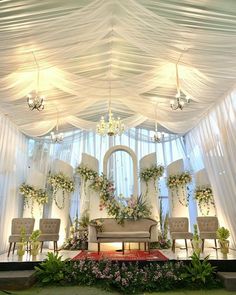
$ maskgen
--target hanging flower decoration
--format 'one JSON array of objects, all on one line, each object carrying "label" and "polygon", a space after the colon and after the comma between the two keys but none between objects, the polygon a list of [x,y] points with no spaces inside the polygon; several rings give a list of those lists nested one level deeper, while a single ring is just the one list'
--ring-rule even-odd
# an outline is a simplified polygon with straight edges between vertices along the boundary
[{"label": "hanging flower decoration", "polygon": [[[50,174],[48,177],[48,183],[52,186],[53,194],[52,194],[56,205],[59,209],[63,209],[64,208],[65,198],[65,192],[70,193],[74,191],[74,181],[73,181],[68,177],[61,172],[57,174]],[[59,191],[57,190],[62,190],[63,197],[62,204],[63,205],[59,205],[58,200],[57,202],[56,193]]]},{"label": "hanging flower decoration", "polygon": [[146,191],[145,195],[149,194],[148,193],[148,184],[151,179],[154,183],[156,191],[157,191],[156,185],[156,181],[163,175],[164,171],[164,166],[160,165],[155,165],[150,168],[148,168],[141,170],[140,175],[140,179],[146,183]]},{"label": "hanging flower decoration", "polygon": [[117,221],[118,223],[122,224],[126,218],[137,220],[137,219],[147,217],[151,215],[150,208],[143,199],[142,196],[129,198],[129,200],[125,201],[119,202],[115,196],[115,190],[113,182],[108,179],[104,174],[99,175],[93,170],[86,167],[78,167],[76,170],[79,175],[87,181],[93,181],[90,185],[91,188],[99,193],[100,199],[100,210],[106,209],[109,216],[113,216]]},{"label": "hanging flower decoration", "polygon": [[211,205],[215,207],[213,192],[211,187],[197,187],[195,191],[194,197],[196,200],[201,213],[203,214],[201,215],[208,215],[210,211]]},{"label": "hanging flower decoration", "polygon": [[28,206],[29,208],[29,202],[31,199],[31,214],[33,218],[33,214],[34,202],[36,202],[40,207],[48,202],[48,196],[46,192],[41,189],[37,189],[30,185],[23,183],[19,188],[19,190],[20,194],[24,196],[24,206]]},{"label": "hanging flower decoration", "polygon": [[[173,193],[176,192],[180,204],[187,207],[189,203],[189,197],[190,197],[189,193],[189,189],[188,184],[191,183],[192,179],[191,174],[187,171],[186,171],[181,174],[175,175],[170,175],[167,180],[167,187],[171,190],[172,196],[172,200],[173,198]],[[179,194],[179,189],[182,189],[182,198]],[[188,192],[186,198],[185,195],[185,187],[186,187]]]}]

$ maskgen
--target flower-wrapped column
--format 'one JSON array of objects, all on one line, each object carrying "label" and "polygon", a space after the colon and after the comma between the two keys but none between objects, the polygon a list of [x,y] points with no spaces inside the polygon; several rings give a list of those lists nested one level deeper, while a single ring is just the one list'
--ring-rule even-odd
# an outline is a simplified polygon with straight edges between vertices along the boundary
[{"label": "flower-wrapped column", "polygon": [[[151,207],[151,214],[150,218],[154,218],[153,219],[158,221],[159,219],[159,195],[158,180],[161,175],[159,174],[163,174],[164,168],[161,167],[163,166],[157,166],[156,163],[156,153],[152,153],[143,157],[140,161],[140,171],[141,193],[144,197],[144,198]],[[157,172],[160,170],[160,173]]]},{"label": "flower-wrapped column", "polygon": [[206,169],[203,169],[198,171],[195,175],[196,184],[196,188],[194,196],[196,200],[197,204],[198,216],[215,216],[216,214],[216,210],[214,200],[213,192],[210,183],[208,175],[206,171]]},{"label": "flower-wrapped column", "polygon": [[53,200],[51,208],[51,212],[50,217],[53,218],[57,218],[61,219],[61,220],[58,245],[59,247],[63,244],[69,233],[70,219],[69,215],[70,209],[70,193],[69,191],[73,192],[73,186],[72,182],[68,181],[73,179],[73,170],[72,166],[60,160],[55,160],[53,164],[53,168],[52,175],[57,175],[61,173],[61,175],[65,175],[68,179],[66,179],[66,183],[68,183],[68,188],[64,192],[61,188],[54,190],[53,196]]},{"label": "flower-wrapped column", "polygon": [[[24,196],[24,206],[23,217],[26,218],[32,217],[35,218],[35,228],[39,228],[39,219],[43,217],[43,213],[44,205],[47,201],[47,197],[46,196],[44,201],[43,198],[37,200],[31,197]],[[45,187],[45,174],[41,173],[35,169],[31,168],[30,167],[27,174],[26,183],[26,184],[38,191],[42,189],[42,194]]]},{"label": "flower-wrapped column", "polygon": [[[184,184],[184,179],[181,179],[185,177],[183,160],[182,159],[171,163],[171,164],[167,166],[167,178],[168,194],[169,200],[170,216],[173,217],[189,217],[188,201],[188,197],[187,184]],[[189,177],[189,173],[187,177],[190,181]],[[186,181],[188,184],[187,180]]]}]

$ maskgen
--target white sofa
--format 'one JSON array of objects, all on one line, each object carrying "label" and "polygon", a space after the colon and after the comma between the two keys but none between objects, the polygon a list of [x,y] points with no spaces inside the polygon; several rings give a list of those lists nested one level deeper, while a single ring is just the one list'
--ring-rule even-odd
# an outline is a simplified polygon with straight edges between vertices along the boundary
[{"label": "white sofa", "polygon": [[89,225],[88,230],[88,241],[91,243],[98,243],[98,254],[100,251],[100,243],[122,242],[122,250],[124,254],[124,242],[135,242],[139,243],[141,242],[145,243],[145,249],[146,247],[146,242],[148,245],[148,250],[150,250],[150,242],[154,242],[158,240],[156,239],[157,235],[157,222],[154,220],[148,218],[144,218],[136,220],[126,219],[122,225],[117,223],[116,219],[112,218],[101,218],[98,220],[102,221],[103,226],[102,227],[102,231],[98,231],[96,225]]}]

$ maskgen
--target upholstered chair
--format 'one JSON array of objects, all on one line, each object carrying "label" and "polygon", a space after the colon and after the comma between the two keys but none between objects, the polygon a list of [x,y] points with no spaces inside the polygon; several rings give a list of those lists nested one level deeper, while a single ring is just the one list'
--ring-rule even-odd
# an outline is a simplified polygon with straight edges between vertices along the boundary
[{"label": "upholstered chair", "polygon": [[33,218],[13,218],[12,221],[11,231],[11,235],[9,237],[9,243],[10,243],[8,251],[8,255],[9,257],[12,245],[13,243],[13,255],[15,249],[16,243],[21,241],[21,232],[23,228],[25,231],[25,238],[27,243],[29,240],[29,238],[33,231],[34,227],[35,219]]},{"label": "upholstered chair", "polygon": [[218,219],[217,217],[213,216],[205,216],[201,217],[197,217],[197,222],[199,231],[199,235],[202,240],[202,253],[204,250],[204,243],[205,239],[214,239],[215,243],[215,247],[217,250],[217,244],[216,240],[217,238],[216,233],[219,226]]},{"label": "upholstered chair", "polygon": [[175,243],[176,239],[184,239],[185,241],[186,250],[188,250],[187,243],[187,239],[191,240],[192,243],[193,235],[190,231],[189,233],[189,223],[188,218],[182,217],[171,217],[173,218],[169,218],[169,228],[170,234],[172,241],[172,251],[175,252]]},{"label": "upholstered chair", "polygon": [[57,243],[59,239],[59,235],[60,225],[61,220],[60,219],[56,219],[51,218],[47,219],[40,219],[39,229],[41,233],[39,237],[39,241],[41,242],[41,254],[42,252],[44,242],[48,242],[52,241],[54,244],[54,252],[57,251],[58,251],[58,245]]}]

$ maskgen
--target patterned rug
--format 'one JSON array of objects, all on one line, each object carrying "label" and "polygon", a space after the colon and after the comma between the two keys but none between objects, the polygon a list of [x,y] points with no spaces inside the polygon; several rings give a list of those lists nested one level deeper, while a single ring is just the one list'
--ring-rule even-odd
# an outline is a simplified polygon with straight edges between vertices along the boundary
[{"label": "patterned rug", "polygon": [[126,250],[124,254],[121,253],[123,252],[109,251],[102,251],[98,254],[99,253],[95,252],[82,251],[72,259],[73,261],[78,260],[88,259],[97,261],[107,259],[105,260],[120,261],[167,261],[168,259],[167,257],[158,250],[151,250],[151,252],[150,253],[146,251],[138,250]]}]

